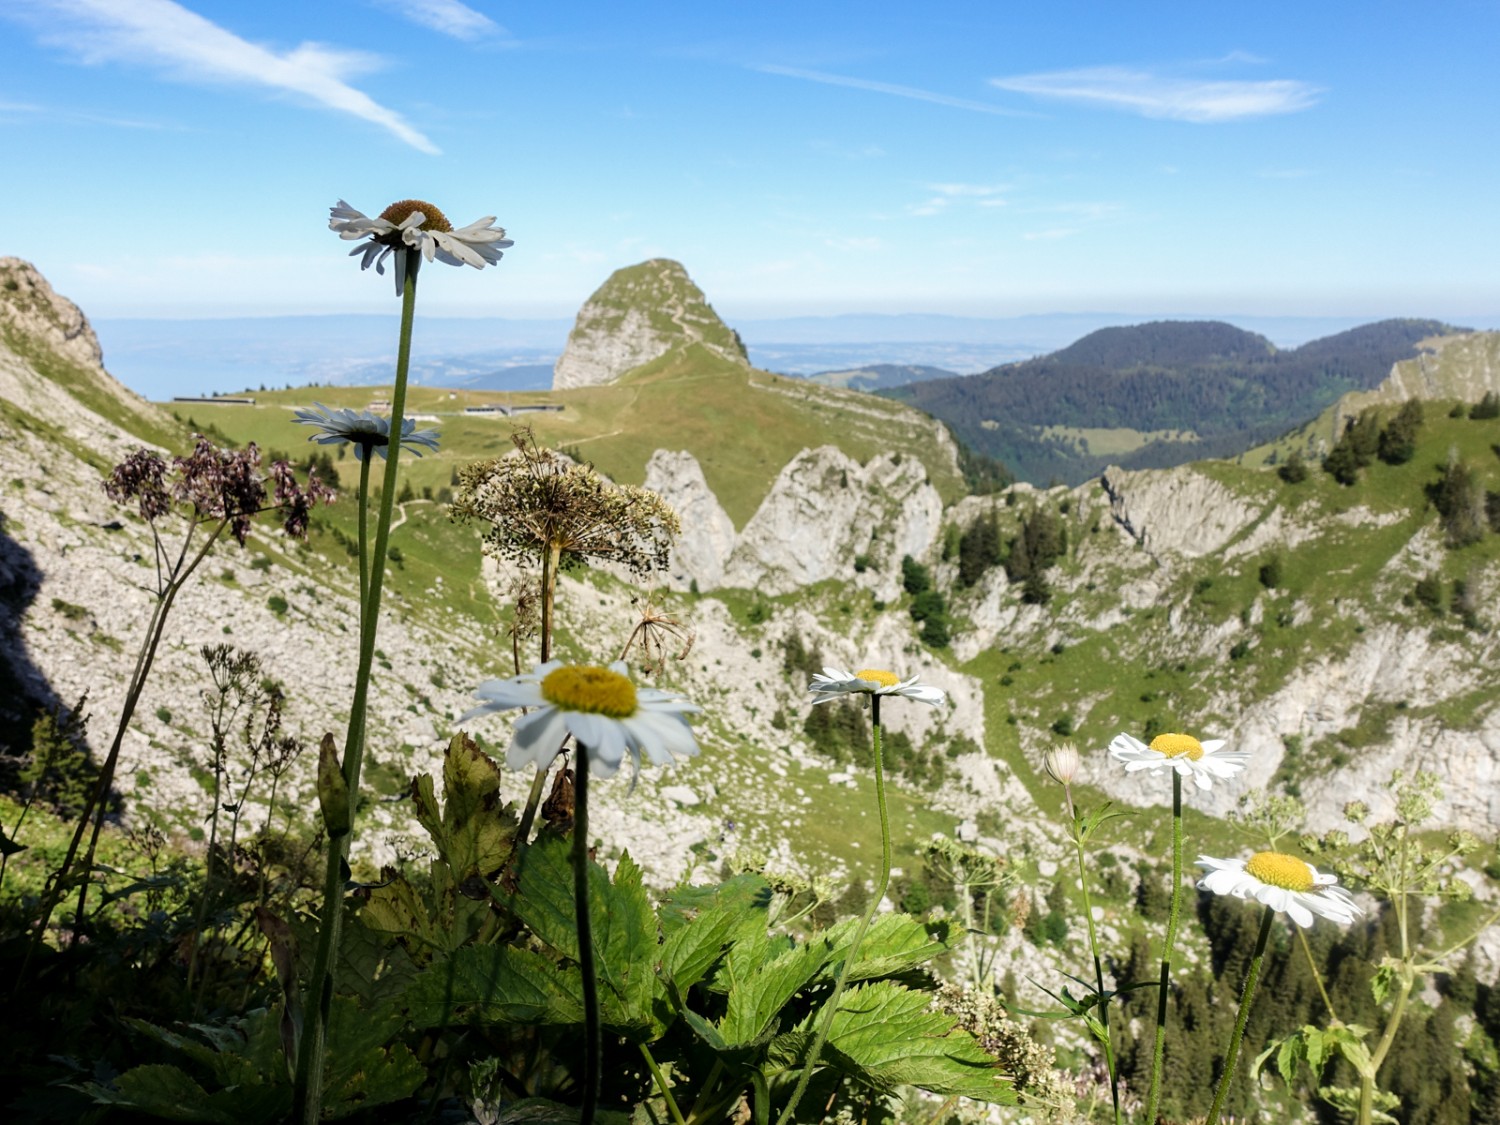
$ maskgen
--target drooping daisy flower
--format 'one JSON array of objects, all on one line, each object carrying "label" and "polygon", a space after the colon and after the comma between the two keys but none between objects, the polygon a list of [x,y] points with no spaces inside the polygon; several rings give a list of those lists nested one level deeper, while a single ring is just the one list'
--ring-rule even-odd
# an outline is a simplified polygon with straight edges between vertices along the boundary
[{"label": "drooping daisy flower", "polygon": [[934,706],[943,702],[946,697],[943,690],[919,683],[916,675],[904,681],[891,672],[879,669],[864,669],[851,673],[832,667],[825,666],[823,673],[814,675],[808,690],[815,694],[814,705],[837,699],[850,694],[864,694],[877,696],[898,695]]},{"label": "drooping daisy flower", "polygon": [[1114,738],[1109,746],[1110,755],[1125,764],[1127,772],[1145,770],[1154,773],[1170,768],[1182,777],[1191,777],[1198,789],[1207,790],[1212,789],[1213,779],[1226,780],[1244,769],[1249,756],[1246,752],[1224,751],[1225,740],[1200,741],[1192,736],[1181,734],[1162,734],[1155,737],[1149,746],[1128,734],[1122,733]]},{"label": "drooping daisy flower", "polygon": [[436,259],[450,265],[468,264],[477,269],[500,262],[503,250],[513,245],[502,228],[494,227],[495,216],[486,216],[464,227],[455,229],[440,209],[427,202],[408,199],[390,205],[378,217],[371,219],[342,200],[330,210],[329,227],[346,240],[370,239],[368,243],[352,250],[350,256],[362,255],[361,269],[366,269],[372,264],[383,275],[385,259],[395,253],[395,288],[398,296],[402,293],[408,264],[407,251],[418,251],[428,261]]},{"label": "drooping daisy flower", "polygon": [[1314,914],[1347,925],[1363,912],[1337,883],[1336,875],[1321,873],[1299,858],[1281,853],[1266,851],[1256,853],[1247,859],[1220,860],[1201,855],[1197,862],[1209,872],[1198,884],[1200,888],[1245,899],[1252,899],[1276,911],[1286,913],[1298,926],[1311,927]]},{"label": "drooping daisy flower", "polygon": [[702,709],[676,694],[655,689],[637,688],[626,674],[626,665],[620,661],[607,668],[550,662],[537,666],[532,673],[483,682],[474,693],[485,702],[462,716],[460,723],[488,713],[522,707],[536,709],[516,721],[506,759],[510,769],[517,770],[532,762],[538,769],[548,768],[570,733],[586,751],[594,776],[613,777],[628,751],[638,770],[643,756],[655,764],[670,765],[679,757],[694,757],[699,751],[686,716]]},{"label": "drooping daisy flower", "polygon": [[[391,419],[368,411],[357,412],[349,408],[330,409],[317,402],[313,410],[301,409],[295,410],[295,422],[319,427],[320,432],[310,436],[309,440],[322,444],[354,444],[357,459],[363,461],[371,448],[386,459],[391,439]],[[439,430],[416,431],[416,419],[404,418],[401,425],[400,445],[416,456],[421,456],[423,449],[434,452],[438,450]]]}]

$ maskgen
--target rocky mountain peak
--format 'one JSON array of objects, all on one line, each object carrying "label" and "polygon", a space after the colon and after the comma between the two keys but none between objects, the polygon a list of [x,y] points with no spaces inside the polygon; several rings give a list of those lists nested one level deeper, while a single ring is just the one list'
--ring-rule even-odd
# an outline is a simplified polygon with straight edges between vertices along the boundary
[{"label": "rocky mountain peak", "polygon": [[94,331],[80,308],[54,291],[49,283],[31,263],[12,257],[0,257],[0,324],[8,330],[44,341],[52,350],[88,367],[102,364],[102,350]]},{"label": "rocky mountain peak", "polygon": [[606,384],[678,347],[698,343],[726,358],[748,364],[745,349],[737,334],[723,323],[680,263],[666,259],[654,259],[615,271],[581,308],[564,352],[554,367],[553,390]]}]

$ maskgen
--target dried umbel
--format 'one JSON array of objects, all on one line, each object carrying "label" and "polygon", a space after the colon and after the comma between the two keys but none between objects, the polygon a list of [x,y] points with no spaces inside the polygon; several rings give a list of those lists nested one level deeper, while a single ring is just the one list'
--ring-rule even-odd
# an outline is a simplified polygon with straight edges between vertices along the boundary
[{"label": "dried umbel", "polygon": [[120,504],[136,501],[142,518],[153,524],[180,504],[191,510],[187,514],[196,521],[223,520],[239,545],[245,545],[252,517],[272,506],[281,512],[285,533],[295,537],[305,536],[310,510],[317,502],[330,500],[335,492],[312,474],[305,489],[297,482],[290,466],[282,460],[272,464],[273,501],[267,505],[266,478],[260,474],[261,455],[253,442],[243,450],[223,450],[199,434],[194,450],[188,456],[173,458],[170,470],[162,456],[144,448],[130,455],[110,472],[103,485],[108,496]]},{"label": "dried umbel", "polygon": [[640,576],[667,568],[671,543],[680,532],[678,516],[659,495],[641,487],[613,484],[588,465],[580,465],[554,451],[538,447],[529,429],[512,435],[517,449],[510,455],[472,464],[459,470],[459,491],[450,513],[457,521],[481,520],[491,525],[484,535],[484,550],[496,557],[523,564],[551,555],[563,563],[591,559],[617,563]]},{"label": "dried umbel", "polygon": [[639,649],[638,661],[643,674],[654,675],[662,670],[669,660],[683,661],[691,650],[695,641],[695,632],[690,625],[659,607],[648,598],[640,605],[640,616],[622,651],[621,658],[627,658],[633,649]]}]

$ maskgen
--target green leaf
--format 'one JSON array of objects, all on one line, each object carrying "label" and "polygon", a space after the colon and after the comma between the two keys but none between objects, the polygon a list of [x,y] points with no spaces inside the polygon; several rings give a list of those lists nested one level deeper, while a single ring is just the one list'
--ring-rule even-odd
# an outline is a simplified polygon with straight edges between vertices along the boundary
[{"label": "green leaf", "polygon": [[[947,949],[946,943],[933,937],[923,923],[906,914],[894,913],[878,916],[872,923],[862,943],[848,979],[850,983],[895,975],[929,961]],[[859,920],[849,919],[830,928],[824,937],[833,945],[833,958],[829,966],[830,979],[836,965],[846,957]]]},{"label": "green leaf", "polygon": [[495,1023],[540,1024],[578,1024],[583,1022],[582,981],[576,966],[560,966],[539,954],[510,946],[469,946],[437,960],[412,981],[406,996],[410,1019],[423,1029],[449,1023],[480,1025]]},{"label": "green leaf", "polygon": [[444,804],[439,811],[431,776],[424,774],[413,779],[413,802],[415,814],[434,842],[441,858],[450,868],[455,885],[474,875],[485,877],[500,869],[512,853],[517,825],[513,816],[503,807],[500,792],[500,770],[496,763],[481,751],[477,743],[461,733],[451,740],[444,754]]},{"label": "green leaf", "polygon": [[131,1108],[164,1120],[207,1123],[211,1125],[256,1125],[284,1120],[291,1109],[291,1087],[278,1088],[249,1086],[210,1094],[176,1066],[154,1064],[132,1068],[119,1076],[111,1088],[93,1082],[79,1087],[98,1103]]},{"label": "green leaf", "polygon": [[1295,1079],[1298,1063],[1306,1058],[1306,1043],[1300,1033],[1288,1037],[1282,1044],[1277,1056],[1277,1069],[1284,1083],[1290,1086]]},{"label": "green leaf", "polygon": [[[956,1095],[997,1104],[1016,1104],[1016,1094],[1009,1079],[1001,1073],[999,1062],[984,1051],[968,1033],[958,1028],[952,1016],[930,1008],[930,996],[887,980],[856,987],[845,995],[834,1018],[824,1056],[827,1064],[886,1093],[907,1084],[941,1095]],[[822,1015],[815,1011],[795,1034],[778,1040],[778,1049],[794,1045],[801,1053],[810,1043],[812,1023]]]},{"label": "green leaf", "polygon": [[[589,863],[589,890],[596,968],[601,986],[601,1016],[606,1026],[623,1033],[650,1028],[660,987],[655,970],[658,950],[655,918],[641,882],[641,871],[627,854],[621,857],[613,883],[601,866]],[[579,959],[569,841],[545,835],[528,848],[520,868],[518,893],[510,902],[511,910],[546,944],[573,963]]]},{"label": "green leaf", "polygon": [[9,838],[2,827],[0,827],[0,856],[10,856],[26,850],[27,846],[18,844]]},{"label": "green leaf", "polygon": [[726,1014],[718,1027],[727,1043],[742,1045],[759,1041],[771,1027],[773,1020],[796,994],[813,982],[835,954],[834,944],[826,936],[795,947],[769,962],[758,972],[735,984],[729,994]]}]

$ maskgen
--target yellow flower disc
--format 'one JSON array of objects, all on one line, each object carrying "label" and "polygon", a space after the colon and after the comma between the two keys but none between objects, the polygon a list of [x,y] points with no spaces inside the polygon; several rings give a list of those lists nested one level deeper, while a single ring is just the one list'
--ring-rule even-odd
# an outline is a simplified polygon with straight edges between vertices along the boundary
[{"label": "yellow flower disc", "polygon": [[1197,761],[1203,757],[1204,751],[1200,742],[1194,737],[1182,734],[1169,733],[1156,736],[1151,742],[1149,748],[1171,758],[1186,755],[1190,760]]},{"label": "yellow flower disc", "polygon": [[426,218],[419,229],[447,233],[454,229],[442,211],[432,204],[420,200],[408,199],[394,203],[381,212],[379,218],[398,226],[414,212],[421,211]]},{"label": "yellow flower disc", "polygon": [[1254,854],[1245,864],[1245,871],[1263,883],[1296,892],[1311,892],[1316,886],[1312,868],[1302,860],[1285,854],[1267,851]]},{"label": "yellow flower disc", "polygon": [[860,680],[877,683],[879,686],[888,688],[896,686],[900,681],[896,675],[888,671],[877,669],[864,669],[856,672],[854,677]]},{"label": "yellow flower disc", "polygon": [[541,682],[541,694],[545,700],[563,710],[597,714],[616,719],[628,718],[637,711],[637,695],[635,685],[626,677],[608,669],[595,666],[566,666],[550,672]]}]

